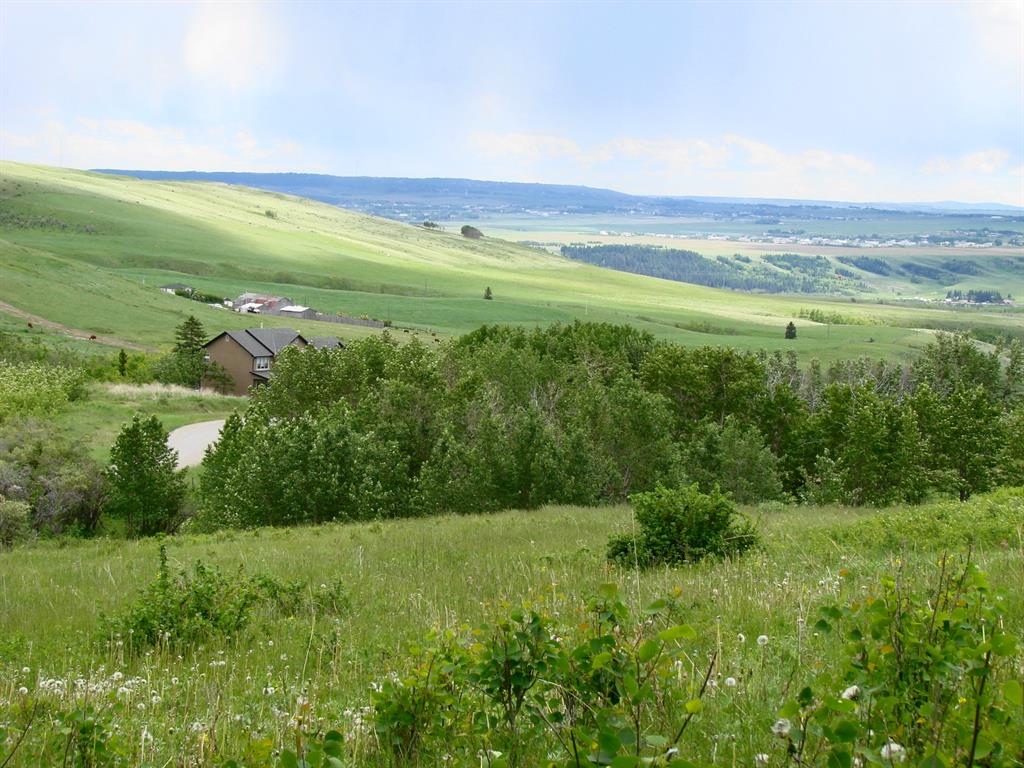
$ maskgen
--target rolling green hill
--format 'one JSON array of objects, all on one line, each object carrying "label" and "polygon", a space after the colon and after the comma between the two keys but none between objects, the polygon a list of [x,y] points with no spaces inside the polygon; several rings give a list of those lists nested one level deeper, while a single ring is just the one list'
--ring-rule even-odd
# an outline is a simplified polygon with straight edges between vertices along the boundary
[{"label": "rolling green hill", "polygon": [[[168,346],[175,323],[194,312],[210,330],[251,326],[255,319],[159,292],[156,285],[182,281],[208,292],[231,297],[247,290],[275,291],[320,310],[389,319],[399,328],[448,334],[463,333],[483,323],[535,324],[583,319],[630,323],[683,344],[727,344],[742,348],[790,349],[825,359],[863,354],[905,357],[928,338],[923,328],[969,327],[1024,334],[1024,315],[1006,312],[914,308],[815,298],[737,293],[606,270],[505,241],[486,238],[477,241],[347,211],[305,199],[221,184],[149,181],[45,167],[0,162],[0,301],[16,310],[114,343],[119,340],[152,347]],[[381,331],[354,326],[260,317],[268,325],[297,325],[304,333],[354,336]],[[830,326],[799,317],[817,308],[833,319]],[[800,331],[796,341],[783,340],[783,327],[792,318]],[[494,301],[482,300],[485,287],[493,288]]]}]

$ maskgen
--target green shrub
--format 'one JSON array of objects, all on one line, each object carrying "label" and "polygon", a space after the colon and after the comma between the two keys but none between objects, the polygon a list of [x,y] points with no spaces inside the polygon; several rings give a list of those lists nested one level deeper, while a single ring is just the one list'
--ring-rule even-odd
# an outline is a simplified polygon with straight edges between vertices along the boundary
[{"label": "green shrub", "polygon": [[101,617],[102,633],[105,639],[122,640],[131,652],[151,646],[175,647],[189,644],[210,636],[229,637],[245,627],[251,619],[251,611],[258,598],[257,587],[246,579],[225,577],[216,569],[197,562],[191,572],[172,573],[167,561],[166,549],[161,545],[159,570],[156,579],[147,586],[133,605],[119,617]]},{"label": "green shrub", "polygon": [[29,505],[23,501],[9,500],[0,495],[0,546],[9,546],[22,540],[27,536],[30,529],[29,522]]},{"label": "green shrub", "polygon": [[0,496],[27,503],[29,507],[29,523],[32,529],[44,535],[58,535],[64,533],[88,535],[97,529],[105,499],[105,477],[101,466],[89,456],[86,446],[80,441],[69,439],[62,428],[50,421],[38,419],[11,419],[0,426]]},{"label": "green shrub", "polygon": [[635,494],[629,499],[634,507],[637,530],[635,537],[629,533],[610,538],[607,553],[609,560],[625,566],[677,565],[696,562],[707,557],[720,558],[741,553],[755,544],[758,539],[752,523],[738,511],[728,497],[716,489],[707,494],[701,492],[696,485],[674,489],[661,486],[651,492]]},{"label": "green shrub", "polygon": [[837,530],[834,535],[838,542],[868,543],[888,549],[896,549],[907,544],[922,549],[940,550],[955,546],[993,547],[1006,543],[1018,544],[1024,534],[1024,488],[1005,488],[971,498],[968,502],[947,501],[916,507],[892,509]]},{"label": "green shrub", "polygon": [[943,558],[935,587],[922,594],[909,590],[901,573],[882,581],[880,592],[841,605],[823,605],[815,629],[823,634],[841,630],[846,640],[846,660],[838,674],[826,672],[784,706],[773,731],[785,744],[787,760],[798,766],[890,766],[907,761],[915,766],[1020,766],[1021,735],[1024,731],[1024,703],[1018,669],[1018,640],[1008,629],[1001,596],[991,593],[986,577],[971,564],[959,569]]},{"label": "green shrub", "polygon": [[167,560],[166,547],[160,546],[157,577],[142,590],[137,600],[121,616],[101,618],[101,637],[106,642],[122,642],[131,654],[149,647],[175,648],[192,644],[210,637],[225,638],[236,635],[247,627],[260,609],[284,615],[295,615],[304,610],[336,614],[347,611],[350,604],[341,584],[322,585],[319,590],[310,590],[300,582],[284,582],[267,575],[246,576],[241,571],[228,577],[215,567],[197,561],[191,571],[172,572]]},{"label": "green shrub", "polygon": [[372,720],[378,741],[399,765],[485,765],[493,767],[613,765],[692,766],[676,759],[691,720],[701,712],[715,660],[713,653],[707,668],[685,682],[679,674],[698,635],[691,626],[674,624],[673,614],[679,607],[673,600],[658,600],[632,616],[611,582],[586,603],[586,623],[574,627],[557,622],[556,618],[534,607],[513,608],[505,617],[467,632],[435,634],[414,651],[408,670],[374,685]]},{"label": "green shrub", "polygon": [[58,411],[70,401],[80,399],[84,394],[85,376],[81,370],[65,366],[36,363],[14,363],[0,360],[0,421],[14,415],[26,416],[35,415],[48,416]]}]

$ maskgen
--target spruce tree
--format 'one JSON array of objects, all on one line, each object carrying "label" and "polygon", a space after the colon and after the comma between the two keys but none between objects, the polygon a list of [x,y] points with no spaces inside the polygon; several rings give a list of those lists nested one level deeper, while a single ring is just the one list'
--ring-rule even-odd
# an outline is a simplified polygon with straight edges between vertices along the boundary
[{"label": "spruce tree", "polygon": [[206,333],[201,321],[191,315],[176,328],[175,335],[176,342],[173,350],[177,353],[187,355],[201,354],[206,337]]},{"label": "spruce tree", "polygon": [[797,336],[797,332],[795,324],[791,320],[787,325],[785,331],[785,339],[795,339]]}]

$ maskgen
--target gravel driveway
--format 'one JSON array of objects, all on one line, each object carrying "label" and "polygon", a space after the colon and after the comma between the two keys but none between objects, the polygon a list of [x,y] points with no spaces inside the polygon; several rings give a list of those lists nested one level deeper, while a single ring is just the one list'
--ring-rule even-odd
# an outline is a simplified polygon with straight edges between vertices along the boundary
[{"label": "gravel driveway", "polygon": [[202,462],[206,448],[217,441],[225,420],[221,419],[196,423],[184,426],[174,430],[168,435],[168,446],[178,451],[178,468],[197,466]]}]

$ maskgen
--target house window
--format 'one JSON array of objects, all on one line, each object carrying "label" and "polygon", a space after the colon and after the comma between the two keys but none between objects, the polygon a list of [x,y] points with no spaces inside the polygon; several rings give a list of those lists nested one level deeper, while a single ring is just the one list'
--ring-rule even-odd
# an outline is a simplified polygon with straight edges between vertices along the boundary
[{"label": "house window", "polygon": [[255,360],[254,369],[257,371],[264,371],[269,370],[270,366],[271,358],[269,357],[256,357]]}]

